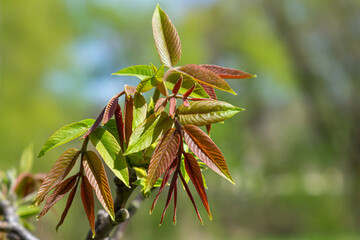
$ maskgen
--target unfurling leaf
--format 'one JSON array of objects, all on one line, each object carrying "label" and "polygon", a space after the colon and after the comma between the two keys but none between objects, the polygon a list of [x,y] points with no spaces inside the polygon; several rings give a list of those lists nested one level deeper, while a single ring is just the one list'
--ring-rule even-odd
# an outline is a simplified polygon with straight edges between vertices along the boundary
[{"label": "unfurling leaf", "polygon": [[170,117],[172,117],[173,119],[176,109],[176,98],[170,98],[170,104],[169,113]]},{"label": "unfurling leaf", "polygon": [[104,208],[109,214],[114,221],[114,209],[113,202],[110,189],[107,178],[106,173],[101,161],[95,152],[87,151],[83,159],[83,165],[85,174],[91,185],[95,191],[97,197]]},{"label": "unfurling leaf", "polygon": [[192,125],[187,125],[183,127],[184,131],[184,138],[186,143],[194,154],[199,158],[211,169],[220,175],[224,177],[234,184],[234,182],[231,176],[229,171],[224,157],[219,149],[209,136],[206,135],[201,129],[196,126]]},{"label": "unfurling leaf", "polygon": [[125,141],[128,145],[130,137],[132,133],[133,112],[133,108],[134,102],[132,96],[126,96],[125,102],[124,115],[124,127],[125,137]]},{"label": "unfurling leaf", "polygon": [[124,89],[126,96],[134,95],[136,91],[136,87],[127,85],[126,86],[125,84]]},{"label": "unfurling leaf", "polygon": [[251,78],[256,77],[256,75],[250,74],[243,71],[229,68],[213,65],[201,65],[199,66],[207,69],[218,75],[220,77],[224,79],[238,79]]},{"label": "unfurling leaf", "polygon": [[221,90],[229,92],[236,95],[236,94],[231,88],[226,81],[225,81],[220,77],[211,71],[198,65],[193,64],[189,64],[179,68],[180,71],[185,73],[191,76],[196,79],[199,83],[202,83]]},{"label": "unfurling leaf", "polygon": [[192,88],[193,88],[195,84],[195,88],[189,96],[194,97],[205,98],[209,98],[209,96],[206,92],[196,80],[190,76],[186,74],[182,74],[178,72],[173,72],[169,74],[169,75],[166,79],[165,83],[168,89],[173,89],[178,80],[182,77],[183,81],[178,92],[181,94],[185,94],[187,92]]},{"label": "unfurling leaf", "polygon": [[138,65],[134,66],[131,66],[118,71],[118,72],[111,74],[114,75],[120,75],[131,76],[135,76],[142,80],[147,77],[149,77],[153,75],[153,70],[152,66],[148,65]]},{"label": "unfurling leaf", "polygon": [[105,107],[99,115],[93,124],[85,134],[83,135],[81,139],[84,139],[88,137],[101,123],[102,122],[106,107]]},{"label": "unfurling leaf", "polygon": [[223,121],[233,116],[237,113],[244,110],[244,109],[236,107],[226,102],[220,101],[210,100],[205,101],[197,101],[191,102],[189,108],[183,105],[179,106],[177,109],[177,115],[179,122],[183,125],[190,124],[194,125],[199,126],[207,125]]},{"label": "unfurling leaf", "polygon": [[194,90],[196,86],[196,85],[195,83],[193,87],[192,87],[187,91],[183,94],[183,98],[185,99],[189,96],[191,95]]},{"label": "unfurling leaf", "polygon": [[78,182],[76,182],[76,184],[72,190],[71,191],[68,197],[68,198],[65,208],[63,212],[60,220],[56,227],[56,232],[58,229],[63,223],[71,206],[77,190]]},{"label": "unfurling leaf", "polygon": [[86,213],[88,220],[93,234],[93,238],[95,235],[95,224],[94,205],[94,199],[92,190],[91,185],[87,178],[88,177],[83,176],[82,178],[81,187],[81,197],[83,204],[84,209]]},{"label": "unfurling leaf", "polygon": [[147,106],[145,98],[139,93],[135,93],[134,98],[134,109],[133,116],[132,129],[134,129],[141,123],[146,119],[147,110]]},{"label": "unfurling leaf", "polygon": [[180,143],[180,136],[174,128],[171,128],[163,135],[158,144],[156,148],[150,161],[150,165],[149,165],[146,185],[146,189],[149,190],[151,189],[157,180],[170,166],[178,151]]},{"label": "unfurling leaf", "polygon": [[46,176],[39,189],[36,198],[33,203],[32,206],[37,206],[42,202],[49,191],[55,187],[66,177],[73,167],[78,157],[80,152],[75,148],[71,148],[62,154],[58,160],[55,163],[50,171]]},{"label": "unfurling leaf", "polygon": [[104,114],[102,122],[105,124],[109,121],[114,114],[118,104],[118,99],[123,93],[124,95],[124,91],[121,92],[112,97],[105,108]]},{"label": "unfurling leaf", "polygon": [[124,150],[124,146],[123,148],[124,142],[124,126],[122,114],[121,108],[119,104],[118,104],[116,109],[115,112],[115,118],[118,134],[119,138],[120,146],[122,150],[123,152]]},{"label": "unfurling leaf", "polygon": [[216,97],[215,89],[212,87],[202,83],[200,83],[200,84],[209,96],[212,99],[217,100],[217,95]]},{"label": "unfurling leaf", "polygon": [[207,134],[210,136],[211,130],[212,125],[210,124],[208,125],[206,125]]},{"label": "unfurling leaf", "polygon": [[187,99],[183,99],[183,105],[188,108],[190,107],[190,104],[188,100]]},{"label": "unfurling leaf", "polygon": [[161,98],[156,102],[154,110],[156,113],[161,113],[165,108],[168,102],[168,98]]},{"label": "unfurling leaf", "polygon": [[204,225],[202,219],[198,210],[196,204],[192,195],[184,178],[181,173],[180,171],[179,176],[180,174],[180,178],[191,201],[195,209],[197,215],[202,225]]},{"label": "unfurling leaf", "polygon": [[167,209],[169,206],[173,194],[174,192],[176,196],[174,196],[174,212],[173,221],[175,225],[176,216],[176,212],[177,198],[177,186],[176,188],[177,183],[178,175],[176,171],[175,174],[174,174],[171,182],[170,185],[166,202],[162,215],[160,222],[160,226],[161,225]]},{"label": "unfurling leaf", "polygon": [[212,217],[209,206],[204,186],[202,174],[199,165],[197,161],[192,154],[188,153],[185,153],[184,164],[185,162],[185,168],[198,193],[209,216],[210,220]]},{"label": "unfurling leaf", "polygon": [[97,150],[107,165],[120,180],[123,181],[126,186],[129,186],[129,175],[126,161],[124,157],[119,144],[114,136],[108,131],[102,127],[98,127],[95,131],[90,134],[90,140]]},{"label": "unfurling leaf", "polygon": [[38,156],[38,158],[42,157],[47,152],[52,149],[68,142],[78,137],[79,137],[87,131],[91,126],[94,122],[94,120],[92,119],[86,119],[81,121],[67,125],[61,128],[52,135],[51,136],[46,142],[42,148]]},{"label": "unfurling leaf", "polygon": [[128,147],[125,153],[125,155],[138,152],[148,147],[153,143],[166,131],[170,128],[174,121],[165,113],[161,113],[160,115],[152,114],[142,123],[135,129],[130,139]]},{"label": "unfurling leaf", "polygon": [[37,219],[45,215],[52,206],[63,197],[65,196],[67,192],[68,192],[72,189],[75,184],[77,180],[78,175],[73,175],[75,176],[72,176],[60,183],[58,186],[54,191],[49,197],[47,200],[45,205],[42,211],[37,217]]},{"label": "unfurling leaf", "polygon": [[181,76],[177,82],[175,84],[173,90],[172,88],[172,93],[176,95],[178,92],[181,86],[183,81],[183,77]]},{"label": "unfurling leaf", "polygon": [[158,6],[157,7],[153,16],[152,21],[153,33],[158,54],[162,63],[167,67],[171,67],[175,65],[179,61],[181,57],[181,46],[180,39],[176,30],[174,26],[171,22],[167,14]]}]

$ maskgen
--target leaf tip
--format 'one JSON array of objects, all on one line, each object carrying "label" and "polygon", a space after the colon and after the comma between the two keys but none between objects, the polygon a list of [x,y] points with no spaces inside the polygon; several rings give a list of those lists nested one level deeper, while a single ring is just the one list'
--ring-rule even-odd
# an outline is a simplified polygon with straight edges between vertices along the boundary
[{"label": "leaf tip", "polygon": [[42,158],[40,157],[44,156],[43,150],[42,152],[41,150],[37,157],[37,159]]}]

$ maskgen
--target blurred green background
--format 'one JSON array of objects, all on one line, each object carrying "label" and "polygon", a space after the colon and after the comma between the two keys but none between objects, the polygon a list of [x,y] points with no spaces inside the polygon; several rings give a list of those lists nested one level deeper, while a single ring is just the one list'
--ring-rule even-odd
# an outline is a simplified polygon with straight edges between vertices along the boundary
[{"label": "blurred green background", "polygon": [[[280,0],[276,1],[260,0],[165,0],[159,2],[176,26],[182,40],[183,54],[180,64],[216,64],[240,69],[258,75],[256,79],[230,80],[230,84],[239,94],[234,96],[218,91],[219,98],[248,110],[225,122],[213,127],[212,136],[224,154],[235,181],[235,186],[210,171],[205,173],[209,188],[207,192],[214,218],[212,222],[206,219],[206,213],[196,198],[206,225],[201,227],[185,192],[180,191],[177,226],[172,226],[170,210],[162,227],[158,227],[164,201],[162,197],[153,215],[148,214],[153,197],[145,202],[131,221],[125,239],[242,239],[259,240],[282,239],[359,239],[360,213],[360,0]],[[0,169],[5,170],[17,165],[23,149],[33,142],[36,154],[51,134],[63,125],[87,118],[95,118],[110,98],[126,84],[135,85],[138,80],[109,75],[126,66],[138,64],[159,63],[152,35],[151,18],[157,2],[150,0],[50,0],[0,0]],[[43,239],[84,239],[88,228],[88,223],[78,195],[65,223],[56,234],[55,227],[64,205],[65,199],[53,211],[36,223],[36,235]],[[35,161],[34,172],[46,172],[65,148],[52,151],[45,157]],[[81,144],[74,141],[71,146]]]}]

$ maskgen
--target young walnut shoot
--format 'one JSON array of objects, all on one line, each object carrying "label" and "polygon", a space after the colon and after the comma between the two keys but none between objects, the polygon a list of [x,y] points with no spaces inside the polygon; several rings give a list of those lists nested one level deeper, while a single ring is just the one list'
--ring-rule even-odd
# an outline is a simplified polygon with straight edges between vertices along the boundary
[{"label": "young walnut shoot", "polygon": [[[96,120],[88,119],[62,127],[49,138],[40,151],[39,157],[45,155],[49,150],[80,137],[83,142],[81,149],[71,148],[61,155],[43,181],[33,205],[37,206],[46,199],[45,207],[38,217],[42,216],[58,201],[70,192],[66,206],[57,228],[62,224],[73,201],[78,186],[80,185],[82,202],[94,237],[96,235],[95,224],[93,191],[105,210],[114,222],[116,217],[116,209],[103,163],[129,188],[140,186],[143,197],[147,198],[154,187],[160,187],[150,210],[152,212],[159,197],[166,185],[170,185],[166,202],[160,222],[161,224],[172,197],[174,201],[174,211],[173,222],[176,223],[176,213],[178,182],[180,180],[194,207],[199,220],[203,222],[187,183],[191,180],[210,218],[212,217],[205,189],[206,185],[202,170],[209,168],[232,183],[234,183],[224,157],[220,150],[209,136],[212,124],[225,121],[244,109],[234,106],[229,103],[217,100],[215,89],[237,94],[224,79],[238,79],[251,78],[255,76],[242,71],[213,65],[200,65],[190,64],[183,66],[176,66],[181,57],[181,45],[179,36],[168,16],[158,5],[152,19],[153,32],[155,43],[162,65],[158,68],[153,65],[140,65],[128,67],[113,74],[118,75],[135,76],[141,80],[136,87],[125,85],[124,90],[112,97]],[[72,176],[66,178],[79,158],[79,172]],[[142,93],[155,89],[152,97],[148,103]],[[86,149],[90,141],[98,153]],[[124,109],[120,108],[119,101],[121,97],[125,98]],[[207,133],[203,132],[198,126],[206,126]],[[136,180],[132,182],[131,174],[136,174]],[[52,195],[46,197],[53,190]]]}]

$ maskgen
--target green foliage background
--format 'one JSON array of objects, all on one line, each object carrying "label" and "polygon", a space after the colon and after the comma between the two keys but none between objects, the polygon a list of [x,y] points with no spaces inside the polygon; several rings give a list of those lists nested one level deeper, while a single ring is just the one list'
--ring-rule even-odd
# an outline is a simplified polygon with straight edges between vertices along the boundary
[{"label": "green foliage background", "polygon": [[[228,81],[239,96],[218,92],[220,98],[248,110],[222,124],[213,126],[212,136],[224,154],[235,182],[234,186],[210,171],[206,173],[209,199],[214,218],[212,222],[205,220],[205,227],[200,226],[184,191],[179,193],[182,200],[178,210],[178,224],[173,228],[169,215],[159,229],[160,203],[151,217],[148,213],[151,201],[146,201],[132,221],[126,234],[128,239],[165,239],[339,239],[358,239],[360,187],[360,83],[358,77],[360,73],[359,25],[360,3],[355,0],[342,1],[298,0],[289,1],[245,0],[181,1],[158,1],[169,15],[179,32],[183,48],[183,55],[179,64],[216,64],[240,69],[259,75],[256,79]],[[16,166],[22,150],[33,142],[36,153],[51,133],[66,124],[90,117],[94,118],[113,95],[121,90],[124,84],[135,85],[138,80],[109,75],[124,67],[137,64],[159,63],[152,35],[151,17],[157,2],[146,0],[124,1],[120,0],[82,1],[54,0],[13,1],[5,0],[0,2],[0,169],[4,170]],[[41,239],[82,239],[87,231],[86,217],[81,207],[72,207],[67,220],[57,235],[54,230],[63,206],[58,206],[56,211],[37,222],[38,229],[36,233]],[[65,146],[36,161],[35,172],[48,171]],[[81,206],[78,198],[75,206]]]}]

